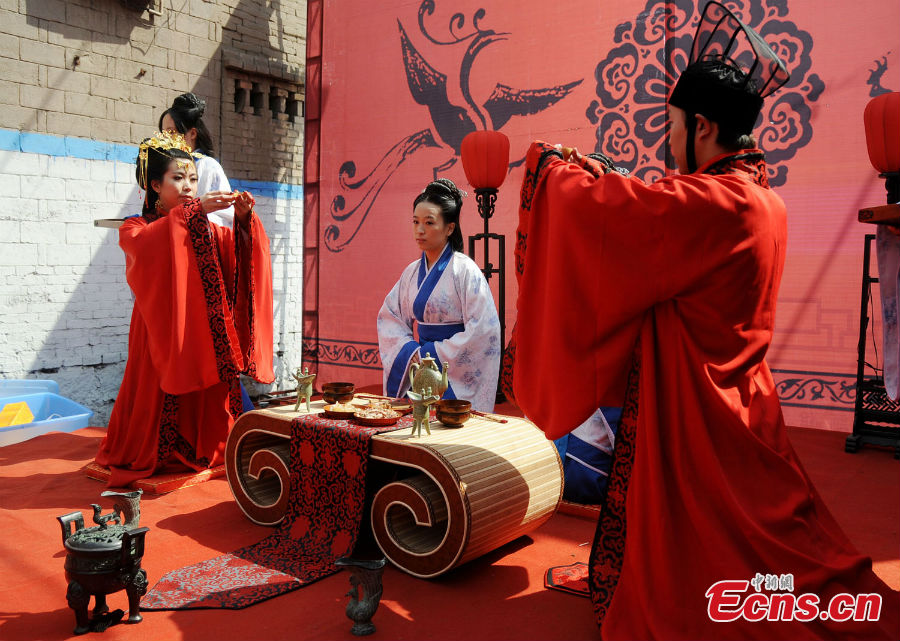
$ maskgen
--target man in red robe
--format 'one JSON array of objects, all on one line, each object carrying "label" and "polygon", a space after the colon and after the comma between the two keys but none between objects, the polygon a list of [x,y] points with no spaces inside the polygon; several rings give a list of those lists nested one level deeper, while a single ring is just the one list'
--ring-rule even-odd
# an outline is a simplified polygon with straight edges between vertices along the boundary
[{"label": "man in red robe", "polygon": [[[242,408],[239,375],[243,373],[263,383],[273,382],[273,323],[271,267],[268,239],[249,195],[212,192],[195,199],[196,169],[180,136],[162,133],[142,143],[138,164],[138,182],[148,192],[142,216],[126,219],[119,231],[119,243],[126,255],[126,277],[135,299],[129,334],[129,353],[125,373],[96,462],[111,469],[110,486],[122,486],[152,475],[170,462],[198,470],[222,464],[226,437]],[[206,213],[235,205],[235,229],[209,224]]]},{"label": "man in red robe", "polygon": [[[721,5],[710,2],[699,27],[690,63],[670,98],[670,144],[681,173],[649,185],[614,170],[610,162],[538,142],[529,148],[521,199],[516,258],[519,292],[513,376],[514,395],[525,414],[554,439],[566,434],[601,406],[624,405],[608,486],[590,560],[591,596],[603,639],[898,639],[898,597],[872,572],[870,559],[860,556],[821,501],[788,440],[774,381],[764,358],[772,337],[776,299],[785,256],[787,215],[782,200],[768,187],[764,158],[749,136],[765,96],[788,80],[782,64],[759,36]],[[881,606],[875,620],[841,620],[846,608],[820,614],[839,595],[875,594]],[[735,60],[758,63],[749,70],[741,69]],[[732,49],[742,44],[751,55]]]}]

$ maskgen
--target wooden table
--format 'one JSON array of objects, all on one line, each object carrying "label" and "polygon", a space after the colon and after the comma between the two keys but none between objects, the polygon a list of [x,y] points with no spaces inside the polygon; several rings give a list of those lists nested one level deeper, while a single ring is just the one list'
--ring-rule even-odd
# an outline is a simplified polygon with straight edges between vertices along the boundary
[{"label": "wooden table", "polygon": [[[414,576],[430,579],[538,528],[553,515],[561,499],[563,482],[562,468],[555,446],[531,422],[511,416],[505,425],[472,416],[462,428],[446,428],[435,420],[430,423],[431,435],[413,439],[408,429],[376,435],[371,440],[370,459],[396,468],[395,479],[375,488],[369,517],[376,542],[390,562]],[[260,524],[275,525],[284,517],[289,501],[289,444],[291,420],[300,414],[288,406],[248,412],[237,420],[226,445],[226,473],[235,500],[250,520]],[[312,413],[322,412],[323,401],[312,402]]]}]

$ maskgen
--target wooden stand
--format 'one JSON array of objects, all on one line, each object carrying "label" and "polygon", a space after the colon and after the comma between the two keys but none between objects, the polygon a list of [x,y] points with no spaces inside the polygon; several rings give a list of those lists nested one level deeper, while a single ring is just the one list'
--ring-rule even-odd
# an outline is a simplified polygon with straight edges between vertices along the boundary
[{"label": "wooden stand", "polygon": [[[388,559],[407,573],[424,578],[434,577],[536,529],[552,516],[561,500],[563,480],[562,467],[555,447],[534,424],[520,418],[508,417],[505,425],[472,416],[462,428],[447,428],[436,421],[430,422],[431,435],[413,438],[407,429],[376,435],[371,439],[370,460],[394,470],[393,479],[372,490],[370,522],[376,543]],[[273,525],[282,520],[289,503],[289,444],[291,420],[299,414],[287,406],[249,412],[238,418],[226,444],[226,471],[234,498],[247,517],[258,524]],[[313,413],[322,411],[323,401],[312,402]]]},{"label": "wooden stand", "polygon": [[858,212],[858,221],[873,224],[884,224],[900,226],[900,204],[890,204],[860,209]]},{"label": "wooden stand", "polygon": [[860,315],[856,385],[857,391],[852,434],[848,436],[845,442],[845,452],[856,453],[860,446],[868,444],[894,447],[894,458],[900,458],[900,403],[889,400],[882,378],[865,378],[867,334],[869,323],[868,309],[871,283],[879,283],[878,279],[870,275],[871,252],[875,234],[867,234],[865,238]]}]

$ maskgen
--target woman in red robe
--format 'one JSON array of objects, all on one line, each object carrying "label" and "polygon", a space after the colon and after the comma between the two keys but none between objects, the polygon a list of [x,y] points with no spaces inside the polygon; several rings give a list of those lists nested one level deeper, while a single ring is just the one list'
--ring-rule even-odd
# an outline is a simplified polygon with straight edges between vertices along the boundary
[{"label": "woman in red robe", "polygon": [[[126,255],[126,277],[135,299],[129,334],[129,353],[124,376],[96,462],[110,469],[109,485],[117,488],[150,476],[169,464],[200,470],[222,464],[226,437],[242,408],[239,375],[243,373],[263,383],[272,383],[273,330],[271,268],[268,239],[248,193],[211,192],[195,198],[197,175],[189,147],[180,135],[163,132],[141,143],[136,178],[147,195],[141,216],[127,219],[119,229],[119,243]],[[209,224],[207,214],[234,205],[235,229]]]}]

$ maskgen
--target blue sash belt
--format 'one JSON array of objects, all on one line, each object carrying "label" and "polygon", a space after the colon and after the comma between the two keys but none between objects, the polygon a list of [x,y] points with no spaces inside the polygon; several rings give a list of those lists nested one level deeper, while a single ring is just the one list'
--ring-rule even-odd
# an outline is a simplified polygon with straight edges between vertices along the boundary
[{"label": "blue sash belt", "polygon": [[[466,326],[462,323],[452,324],[432,324],[418,323],[419,343],[411,341],[405,345],[395,359],[388,378],[386,393],[390,396],[397,397],[404,382],[403,376],[406,372],[406,367],[414,351],[418,348],[421,357],[425,357],[426,352],[434,358],[438,369],[442,369],[442,365],[433,342],[445,340],[464,330]],[[442,398],[455,399],[456,397],[450,385]]]},{"label": "blue sash belt", "polygon": [[[466,326],[462,323],[452,324],[432,324],[418,323],[419,344],[424,346],[427,343],[431,343],[433,349],[433,342],[438,341],[445,340],[464,330]],[[432,348],[431,355],[436,356]]]}]

